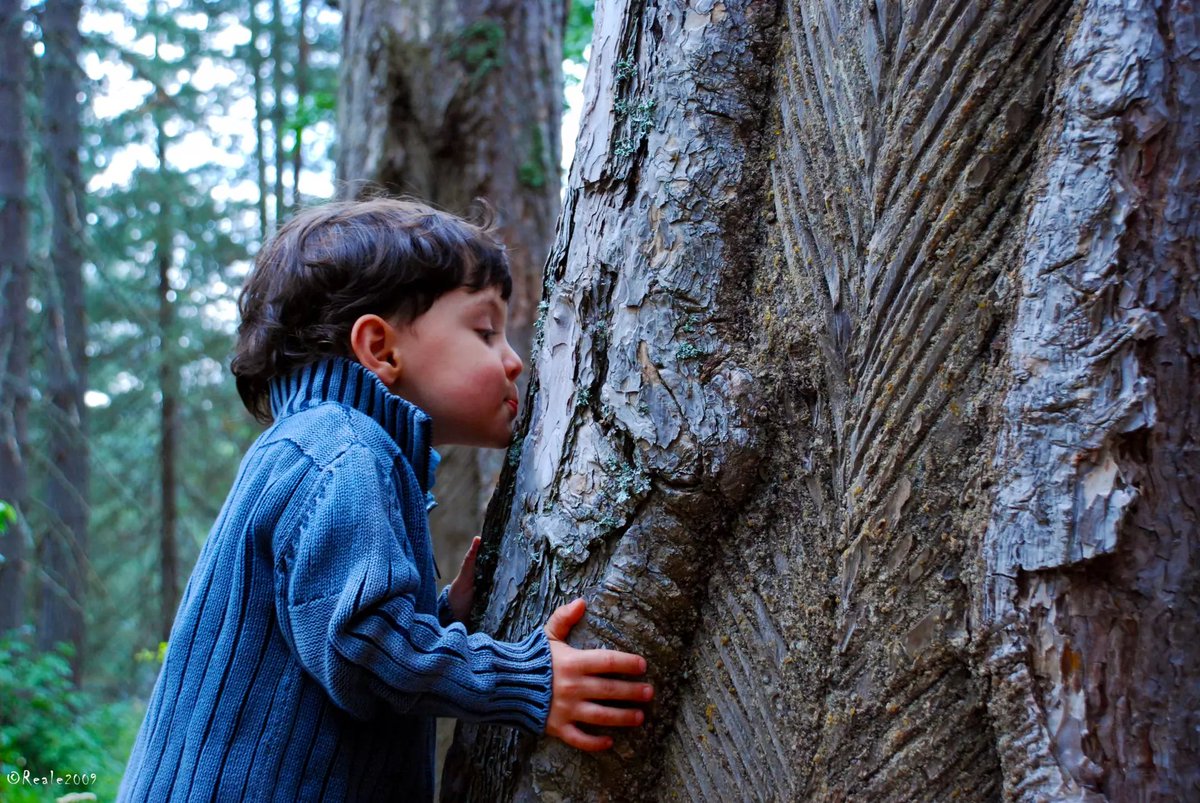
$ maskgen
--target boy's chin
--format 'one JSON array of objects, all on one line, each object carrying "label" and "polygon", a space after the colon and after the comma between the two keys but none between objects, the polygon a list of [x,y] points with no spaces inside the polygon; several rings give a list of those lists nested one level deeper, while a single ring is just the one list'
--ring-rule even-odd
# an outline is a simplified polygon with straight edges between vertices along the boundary
[{"label": "boy's chin", "polygon": [[512,445],[513,439],[513,434],[511,430],[489,442],[484,448],[503,449],[507,449]]}]

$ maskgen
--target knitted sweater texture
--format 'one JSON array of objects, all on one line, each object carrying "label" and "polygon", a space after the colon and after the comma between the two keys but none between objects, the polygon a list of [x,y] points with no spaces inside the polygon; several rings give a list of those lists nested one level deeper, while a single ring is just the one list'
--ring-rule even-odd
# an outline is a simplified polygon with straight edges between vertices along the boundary
[{"label": "knitted sweater texture", "polygon": [[386,389],[373,374],[350,360],[330,359],[306,367],[271,386],[274,421],[244,457],[235,483],[203,548],[182,598],[162,668],[121,785],[120,801],[231,800],[431,800],[436,715],[507,724],[535,732],[543,731],[551,697],[550,647],[540,629],[517,643],[500,642],[450,621],[444,599],[436,599],[426,500],[438,459],[430,444],[430,418]]}]

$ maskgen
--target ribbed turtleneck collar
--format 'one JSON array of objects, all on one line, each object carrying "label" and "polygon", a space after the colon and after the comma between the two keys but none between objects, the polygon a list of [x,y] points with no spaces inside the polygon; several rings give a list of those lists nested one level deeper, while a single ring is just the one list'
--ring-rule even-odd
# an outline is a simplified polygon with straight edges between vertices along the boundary
[{"label": "ribbed turtleneck collar", "polygon": [[355,361],[340,357],[330,357],[301,367],[285,378],[276,378],[270,382],[270,404],[273,417],[278,420],[292,413],[326,402],[336,402],[355,409],[376,421],[394,440],[410,463],[424,492],[433,486],[435,471],[441,456],[431,448],[431,418],[416,406],[391,392],[376,375]]}]

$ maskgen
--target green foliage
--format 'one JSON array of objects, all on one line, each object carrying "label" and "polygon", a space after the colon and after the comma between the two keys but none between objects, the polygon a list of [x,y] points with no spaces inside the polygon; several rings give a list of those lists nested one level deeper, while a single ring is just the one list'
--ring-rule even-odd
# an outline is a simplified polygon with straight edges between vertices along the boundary
[{"label": "green foliage", "polygon": [[[17,516],[15,508],[6,502],[0,499],[0,536],[4,535],[12,524],[14,524]],[[0,552],[0,565],[4,564],[5,558],[3,552]]]},{"label": "green foliage", "polygon": [[160,642],[156,650],[144,649],[139,651],[135,656],[135,660],[141,663],[146,663],[153,664],[157,667],[162,665],[165,660],[168,644],[166,641]]},{"label": "green foliage", "polygon": [[592,40],[594,25],[594,10],[595,0],[572,0],[569,5],[569,10],[563,44],[563,60],[571,61],[582,64],[586,62],[584,52]]},{"label": "green foliage", "polygon": [[529,139],[526,158],[518,169],[518,180],[522,185],[531,189],[538,189],[544,186],[547,180],[545,166],[547,158],[544,138],[540,127],[536,122],[530,124],[528,128],[528,135]]},{"label": "green foliage", "polygon": [[[16,801],[52,800],[70,791],[91,792],[100,800],[113,800],[143,713],[139,704],[126,701],[100,704],[92,696],[75,688],[71,677],[69,648],[40,654],[35,651],[27,634],[12,633],[0,639],[0,793],[0,799]],[[33,777],[64,779],[67,783],[36,784],[10,783],[10,778],[23,776],[26,771]]]},{"label": "green foliage", "polygon": [[4,534],[7,530],[16,520],[16,511],[14,507],[0,499],[0,535]]},{"label": "green foliage", "polygon": [[305,130],[321,122],[334,123],[336,118],[336,95],[330,91],[318,91],[300,99],[296,107],[288,118],[287,128],[292,131],[301,133]]},{"label": "green foliage", "polygon": [[472,87],[476,87],[490,72],[503,66],[505,50],[505,30],[497,21],[488,18],[484,18],[470,23],[450,43],[447,52],[449,58],[460,62],[466,68]]}]

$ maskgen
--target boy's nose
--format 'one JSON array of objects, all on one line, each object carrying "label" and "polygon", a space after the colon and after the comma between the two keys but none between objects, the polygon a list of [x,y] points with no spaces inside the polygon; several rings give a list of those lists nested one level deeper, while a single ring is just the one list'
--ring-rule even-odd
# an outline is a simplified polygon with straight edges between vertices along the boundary
[{"label": "boy's nose", "polygon": [[506,344],[506,351],[505,362],[506,372],[510,380],[514,381],[523,372],[523,362],[518,354],[510,345]]}]

